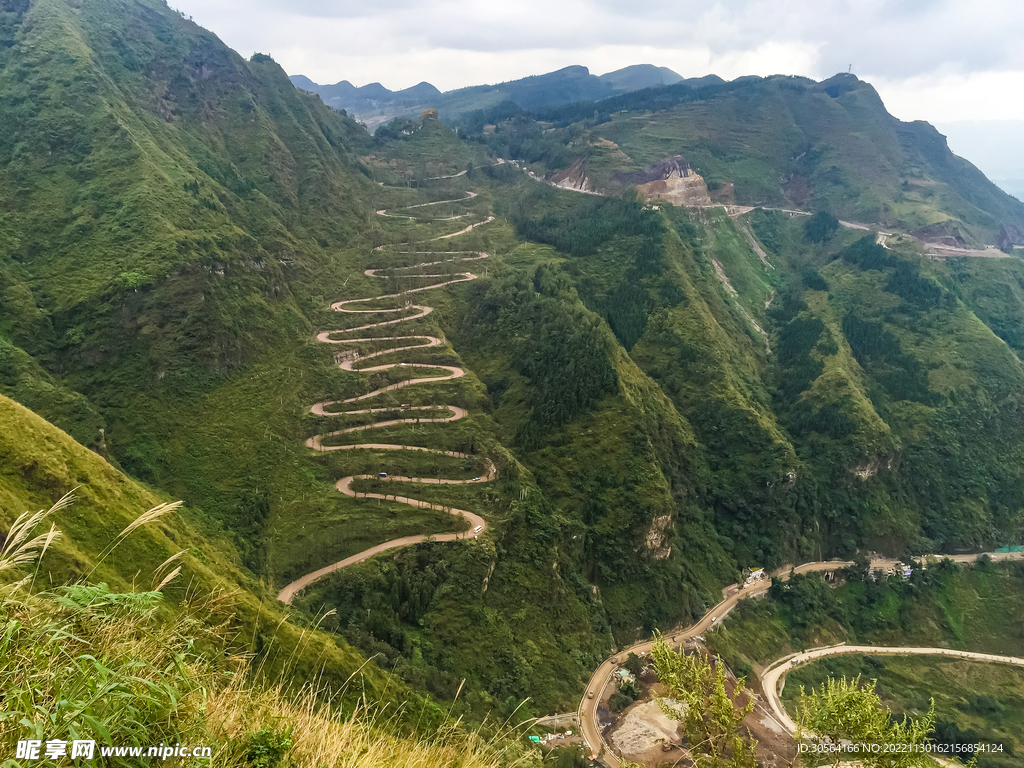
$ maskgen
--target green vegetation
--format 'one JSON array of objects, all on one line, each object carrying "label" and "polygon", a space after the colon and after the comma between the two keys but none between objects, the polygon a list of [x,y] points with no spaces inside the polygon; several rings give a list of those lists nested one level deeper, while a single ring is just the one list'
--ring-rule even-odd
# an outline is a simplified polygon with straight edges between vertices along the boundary
[{"label": "green vegetation", "polygon": [[[1024,704],[1020,691],[1024,689],[1024,672],[1008,666],[932,657],[844,656],[824,659],[791,672],[787,676],[783,697],[788,706],[794,705],[799,689],[819,686],[827,678],[859,678],[873,681],[875,690],[882,701],[897,717],[927,712],[933,700],[936,721],[930,736],[933,741],[955,744],[1001,743],[1002,751],[979,755],[978,768],[998,768],[1015,765],[1024,746],[1024,732],[1021,727]],[[965,763],[975,756],[971,751],[963,750],[952,753]]]},{"label": "green vegetation", "polygon": [[740,727],[744,718],[753,711],[756,702],[748,694],[743,681],[739,680],[730,692],[726,685],[725,666],[721,663],[713,665],[708,656],[700,652],[689,654],[673,651],[660,635],[655,640],[651,656],[656,675],[669,695],[656,701],[665,715],[682,723],[684,735],[697,768],[755,768],[758,764],[756,756],[757,741],[741,736]]},{"label": "green vegetation", "polygon": [[[926,745],[935,720],[934,700],[924,716],[913,718],[907,715],[897,722],[874,691],[863,685],[859,677],[848,681],[845,677],[841,680],[830,678],[806,695],[802,687],[798,707],[801,733],[810,734],[812,743],[823,744],[846,742],[885,745],[893,750],[891,754],[858,756],[858,762],[866,768],[905,768],[934,765],[934,760],[919,750]],[[842,761],[839,755],[829,760],[837,765]]]},{"label": "green vegetation", "polygon": [[1020,656],[1024,651],[1021,610],[1024,605],[1024,566],[1014,562],[997,563],[983,562],[967,569],[946,560],[924,568],[916,567],[910,577],[873,578],[860,569],[848,571],[848,581],[834,589],[818,573],[796,574],[787,581],[774,582],[766,599],[742,600],[721,628],[708,638],[709,645],[735,669],[763,665],[796,650],[844,641],[851,644],[900,646],[951,647],[965,650]]},{"label": "green vegetation", "polygon": [[[529,763],[510,731],[487,741],[449,725],[428,736],[402,738],[403,722],[396,712],[386,719],[358,709],[334,708],[330,690],[308,684],[291,689],[288,674],[275,684],[267,680],[258,662],[253,665],[238,653],[227,619],[232,604],[229,594],[198,595],[167,612],[161,591],[117,593],[105,585],[78,584],[38,593],[11,584],[0,588],[0,673],[4,680],[4,716],[0,721],[0,746],[11,755],[18,740],[95,740],[98,750],[108,745],[143,748],[165,744],[209,747],[216,765],[259,767],[349,765],[365,768],[394,765],[462,768]],[[0,560],[0,571],[13,559],[29,565],[40,550],[28,551],[23,547],[5,550]],[[140,758],[103,757],[104,765],[140,765]],[[157,762],[144,756],[143,766]]]},{"label": "green vegetation", "polygon": [[[1024,277],[1018,260],[933,262],[908,241],[879,246],[835,217],[892,223],[974,243],[1022,214],[924,128],[891,120],[868,85],[843,77],[821,84],[783,78],[656,89],[616,101],[533,114],[483,101],[460,137],[429,115],[367,134],[359,124],[293,87],[268,55],[242,59],[158,0],[38,0],[10,5],[0,23],[0,391],[67,431],[78,443],[6,398],[0,399],[0,525],[79,486],[78,504],[53,516],[67,535],[46,554],[46,584],[103,581],[115,595],[182,549],[182,576],[165,586],[158,614],[183,603],[185,576],[209,592],[220,581],[241,591],[231,625],[270,671],[339,686],[367,659],[364,691],[369,702],[411,701],[404,716],[437,727],[447,711],[475,726],[494,711],[515,718],[567,708],[611,646],[701,615],[747,564],[774,566],[873,548],[904,556],[1024,542],[1024,436],[1021,431]],[[904,586],[861,578],[836,592],[805,578],[774,590],[772,603],[745,605],[716,641],[750,668],[783,646],[830,637],[925,637],[993,649],[1014,643],[963,608],[970,594],[987,597],[1012,627],[1019,577],[1002,570],[944,573]],[[402,484],[415,499],[477,511],[489,521],[480,540],[419,544],[332,574],[300,593],[290,614],[274,598],[280,588],[305,573],[399,536],[447,532],[464,524],[442,512],[340,494],[334,484],[354,474],[470,480],[483,474],[491,460],[495,481],[468,485]],[[621,175],[682,152],[720,195],[734,182],[736,200],[820,209],[810,220],[761,210],[732,219],[724,210],[645,206]],[[380,413],[346,415],[342,402],[412,377],[407,366],[369,372],[339,370],[339,354],[386,351],[366,316],[331,311],[332,302],[383,296],[358,308],[395,311],[395,335],[430,334],[442,344],[383,354],[370,365],[459,366],[466,376],[384,392],[366,404]],[[488,156],[488,150],[560,169],[580,160],[591,181],[622,196],[598,197],[551,188]],[[471,459],[398,449],[308,450],[306,439],[449,406],[470,414],[450,423],[407,423],[323,438],[328,448],[374,441],[465,453]],[[297,732],[261,721],[243,740],[253,763],[289,762]],[[98,562],[104,546],[138,512],[171,498],[186,502],[177,516],[126,540],[117,559]],[[420,293],[436,276],[464,277],[472,269],[477,278]],[[357,493],[396,491],[393,482],[356,480]],[[322,416],[309,406],[334,401]]]},{"label": "green vegetation", "polygon": [[[464,135],[475,136],[502,156],[543,164],[545,171],[564,169],[582,160],[590,180],[601,191],[617,194],[623,190],[629,174],[671,155],[682,154],[714,190],[730,184],[737,203],[817,210],[842,218],[971,243],[994,242],[1004,220],[1019,226],[1024,218],[1024,206],[989,182],[974,166],[950,152],[942,136],[925,122],[903,123],[891,116],[870,84],[844,74],[819,83],[799,77],[742,78],[734,82],[693,85],[687,82],[622,95],[603,100],[536,110],[532,114],[500,105],[477,117],[467,115],[460,125]],[[830,227],[813,226],[813,239],[827,240]],[[483,124],[497,125],[494,133],[483,135]]]},{"label": "green vegetation", "polygon": [[820,211],[807,220],[805,227],[805,232],[808,240],[818,243],[823,243],[828,241],[835,233],[839,228],[840,224],[838,219],[833,215],[825,211]]}]

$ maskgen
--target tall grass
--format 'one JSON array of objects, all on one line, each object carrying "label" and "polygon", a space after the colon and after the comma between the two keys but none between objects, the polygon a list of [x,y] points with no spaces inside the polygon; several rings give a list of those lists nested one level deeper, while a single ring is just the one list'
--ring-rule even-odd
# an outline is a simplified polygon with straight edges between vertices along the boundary
[{"label": "tall grass", "polygon": [[[260,659],[238,653],[228,628],[232,597],[224,593],[201,596],[191,592],[174,610],[157,610],[164,600],[160,590],[115,593],[104,584],[75,584],[34,592],[30,575],[0,587],[0,765],[13,768],[17,740],[92,739],[103,745],[148,747],[162,744],[212,747],[212,765],[243,768],[307,767],[372,768],[403,765],[412,768],[475,768],[531,765],[534,758],[506,728],[488,742],[452,723],[428,737],[400,737],[398,715],[382,715],[367,704],[345,715],[333,703],[332,693],[313,681],[280,680],[278,685],[261,682]],[[6,577],[36,563],[57,532],[32,535],[53,509],[19,517],[0,552],[0,572]],[[109,555],[128,534],[159,515],[151,509],[125,530],[104,555]],[[165,584],[181,567],[167,573],[182,553],[163,562],[151,579]],[[103,758],[110,765],[146,765],[152,758]]]}]

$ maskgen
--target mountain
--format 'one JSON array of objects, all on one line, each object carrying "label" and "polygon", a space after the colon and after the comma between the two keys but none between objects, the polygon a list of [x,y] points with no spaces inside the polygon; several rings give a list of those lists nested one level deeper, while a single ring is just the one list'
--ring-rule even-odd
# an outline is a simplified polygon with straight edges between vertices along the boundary
[{"label": "mountain", "polygon": [[601,75],[598,79],[611,85],[619,92],[626,92],[655,86],[676,84],[684,78],[667,67],[659,67],[649,64],[639,64],[630,66]]},{"label": "mountain", "polygon": [[[35,0],[0,15],[0,208],[0,393],[39,409],[28,428],[4,430],[3,523],[8,526],[19,508],[43,506],[77,483],[115,491],[127,482],[185,502],[197,534],[166,528],[204,567],[244,592],[238,627],[274,676],[288,671],[297,687],[317,678],[340,687],[365,660],[343,636],[399,670],[394,686],[372,661],[364,667],[368,700],[408,699],[410,715],[438,725],[445,717],[435,697],[479,725],[495,709],[507,717],[531,694],[537,696],[521,715],[566,705],[611,642],[608,622],[573,562],[567,579],[557,569],[559,540],[569,529],[501,441],[485,410],[485,388],[472,371],[440,391],[473,417],[418,437],[418,441],[481,457],[469,476],[485,474],[488,460],[508,475],[482,491],[435,485],[442,502],[481,509],[502,543],[426,543],[360,569],[357,579],[382,567],[401,598],[394,611],[372,611],[373,627],[323,617],[330,637],[305,633],[325,670],[297,650],[290,615],[306,622],[304,595],[288,615],[275,599],[281,587],[306,573],[392,539],[458,530],[451,514],[346,496],[335,487],[341,476],[386,464],[397,475],[428,477],[468,471],[427,453],[315,452],[304,442],[345,416],[311,413],[313,402],[367,394],[367,376],[338,369],[337,354],[316,335],[339,325],[334,300],[379,291],[380,280],[365,273],[381,256],[376,247],[410,239],[410,223],[375,215],[379,209],[439,200],[404,183],[437,175],[440,193],[471,200],[469,213],[488,221],[489,195],[464,196],[465,169],[491,163],[481,147],[464,143],[436,119],[410,124],[399,140],[375,141],[355,122],[293,86],[272,58],[257,53],[247,61],[159,0]],[[81,577],[120,525],[97,503],[59,519],[80,541],[54,579]],[[698,592],[711,594],[729,568],[721,559],[681,597],[660,598],[646,608],[651,617],[698,609]],[[120,587],[172,554],[163,541],[138,557],[108,560],[109,583]],[[439,339],[452,331],[453,312],[465,312],[462,289],[439,292],[439,309],[419,325]],[[41,418],[67,428],[81,443],[66,449],[93,459],[80,465],[39,449],[48,439]],[[617,628],[635,628],[643,585],[623,583],[615,594]],[[631,485],[648,484],[660,507],[672,504],[666,483],[643,480],[656,457],[651,451],[631,474]],[[341,606],[347,618],[357,597],[376,601],[378,580],[372,579]],[[431,387],[385,404],[430,406]],[[576,301],[549,311],[597,323]],[[452,233],[443,217],[418,236],[427,239]],[[675,563],[656,580],[662,593],[680,570]],[[650,525],[639,519],[619,522],[637,536]],[[456,365],[459,354],[445,342],[438,358]],[[425,622],[414,637],[401,620],[412,615]],[[643,427],[657,437],[657,420]],[[476,629],[454,632],[466,620]]]},{"label": "mountain", "polygon": [[[334,85],[318,85],[301,75],[292,76],[291,80],[297,87],[319,94],[328,105],[338,109],[343,109],[372,127],[400,116],[411,116],[428,107],[438,108],[444,118],[452,118],[469,111],[491,107],[505,101],[512,102],[525,110],[577,101],[598,99],[635,90],[680,82],[683,78],[668,68],[642,64],[624,68],[598,77],[582,66],[570,66],[553,72],[494,85],[471,86],[442,93],[426,82],[401,91],[393,92],[376,83],[355,89],[347,80]],[[721,82],[721,78],[713,77],[686,82],[700,83]]]},{"label": "mountain", "polygon": [[[915,234],[926,241],[958,247],[995,244],[1004,224],[1016,233],[1024,222],[1024,206],[994,185],[977,168],[950,151],[943,136],[925,122],[902,122],[888,114],[873,87],[851,75],[842,74],[821,82],[791,77],[747,78],[692,87],[689,81],[591,102],[535,110],[535,114],[509,121],[507,114],[465,116],[457,125],[471,135],[480,133],[485,122],[506,121],[488,141],[497,154],[529,160],[544,158],[551,173],[574,167],[586,175],[594,189],[619,195],[633,175],[669,156],[681,155],[706,182],[714,200],[811,211],[827,210],[844,219]],[[586,142],[572,144],[554,132],[538,139],[530,117],[560,126],[590,120]]]},{"label": "mountain", "polygon": [[[412,699],[396,728],[460,717],[471,726],[574,709],[594,668],[629,640],[700,617],[747,566],[772,568],[872,549],[900,557],[1019,544],[1024,536],[1024,261],[1004,253],[941,250],[942,240],[974,246],[1021,225],[1021,207],[950,150],[931,126],[892,119],[870,85],[851,77],[681,81],[585,102],[614,88],[582,67],[451,95],[459,133],[427,111],[370,136],[361,124],[300,88],[265,54],[245,60],[158,0],[36,0],[6,4],[0,26],[0,391],[4,425],[0,482],[5,529],[18,509],[43,507],[74,484],[85,486],[88,506],[59,516],[74,543],[56,551],[55,584],[87,574],[129,510],[167,497],[186,501],[186,511],[97,570],[119,590],[178,551],[202,588],[219,580],[241,592],[237,631],[296,688],[317,679],[340,683],[362,665],[369,684],[345,688],[344,713],[362,696],[384,703]],[[375,83],[366,100],[389,96]]]}]

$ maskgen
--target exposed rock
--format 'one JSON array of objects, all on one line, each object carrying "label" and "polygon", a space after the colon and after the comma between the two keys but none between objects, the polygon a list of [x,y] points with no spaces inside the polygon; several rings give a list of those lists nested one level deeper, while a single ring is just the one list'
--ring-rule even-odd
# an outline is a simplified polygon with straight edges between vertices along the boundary
[{"label": "exposed rock", "polygon": [[621,175],[620,180],[637,186],[646,201],[664,200],[674,205],[693,206],[711,205],[711,200],[705,180],[692,169],[687,161],[679,154],[657,162],[649,166],[641,172]]},{"label": "exposed rock", "polygon": [[861,463],[850,470],[852,474],[861,480],[865,480],[876,475],[884,463],[885,469],[890,470],[894,467],[895,458],[891,457],[877,457]]},{"label": "exposed rock", "polygon": [[713,258],[711,260],[719,280],[728,294],[734,297],[738,296],[738,293],[729,280],[725,272],[722,263]]},{"label": "exposed rock", "polygon": [[672,521],[672,515],[664,515],[655,517],[645,538],[645,546],[650,553],[652,558],[656,560],[660,560],[667,559],[671,553],[671,546],[666,546],[666,541],[669,537],[668,534]]},{"label": "exposed rock", "polygon": [[550,180],[553,185],[560,188],[589,192],[593,191],[586,173],[584,160],[580,160],[575,163],[568,169],[563,171],[559,171],[552,175]]},{"label": "exposed rock", "polygon": [[[632,706],[622,723],[610,737],[614,745],[623,755],[639,755],[663,743],[679,742],[679,723],[667,717],[653,700]],[[669,699],[665,702],[670,706],[685,712],[685,702]]]},{"label": "exposed rock", "polygon": [[996,244],[998,248],[1004,252],[1009,253],[1013,251],[1014,245],[1024,245],[1024,229],[1017,225],[1011,224],[1002,224]]},{"label": "exposed rock", "polygon": [[968,243],[969,238],[958,223],[951,221],[941,221],[912,231],[908,234],[924,242],[958,248],[964,248]]}]

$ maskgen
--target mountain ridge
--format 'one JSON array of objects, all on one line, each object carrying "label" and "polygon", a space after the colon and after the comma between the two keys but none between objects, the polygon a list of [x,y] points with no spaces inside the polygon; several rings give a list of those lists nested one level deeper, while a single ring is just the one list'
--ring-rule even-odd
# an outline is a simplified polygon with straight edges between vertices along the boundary
[{"label": "mountain ridge", "polygon": [[419,108],[439,108],[444,115],[454,115],[483,103],[494,104],[508,98],[525,108],[614,95],[644,88],[680,82],[683,78],[669,68],[640,63],[598,76],[592,75],[586,66],[572,65],[550,72],[495,84],[468,86],[442,92],[429,83],[424,82],[399,91],[391,91],[377,82],[357,88],[346,80],[332,85],[319,85],[303,75],[291,76],[292,84],[321,96],[330,107],[345,110],[373,127],[396,117],[414,115]]}]

